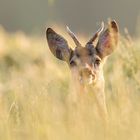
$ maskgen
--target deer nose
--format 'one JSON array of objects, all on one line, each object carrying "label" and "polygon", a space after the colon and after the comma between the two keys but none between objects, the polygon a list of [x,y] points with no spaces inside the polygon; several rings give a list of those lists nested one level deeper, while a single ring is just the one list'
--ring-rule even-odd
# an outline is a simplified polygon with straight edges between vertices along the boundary
[{"label": "deer nose", "polygon": [[83,68],[82,73],[83,74],[89,76],[87,75],[91,75],[91,72],[89,68]]},{"label": "deer nose", "polygon": [[88,68],[83,68],[80,73],[81,75],[82,76],[87,77],[92,76],[93,80],[95,79],[95,74]]}]

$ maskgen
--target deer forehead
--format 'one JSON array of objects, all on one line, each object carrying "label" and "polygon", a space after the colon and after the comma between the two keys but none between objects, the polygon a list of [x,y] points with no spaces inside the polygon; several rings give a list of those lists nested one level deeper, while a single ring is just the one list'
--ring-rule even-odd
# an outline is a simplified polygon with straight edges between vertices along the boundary
[{"label": "deer forehead", "polygon": [[95,48],[93,47],[94,48],[81,47],[77,47],[74,51],[73,55],[77,56],[76,57],[80,59],[87,58],[93,58],[97,56],[97,53]]},{"label": "deer forehead", "polygon": [[94,61],[98,59],[98,60],[102,60],[101,59],[98,55],[96,49],[94,47],[90,48],[86,47],[76,47],[74,51],[73,52],[72,56],[70,60],[70,63],[72,61],[76,62],[76,64],[80,66],[80,65],[84,65],[84,66],[88,64],[91,68],[92,67],[94,62]]}]

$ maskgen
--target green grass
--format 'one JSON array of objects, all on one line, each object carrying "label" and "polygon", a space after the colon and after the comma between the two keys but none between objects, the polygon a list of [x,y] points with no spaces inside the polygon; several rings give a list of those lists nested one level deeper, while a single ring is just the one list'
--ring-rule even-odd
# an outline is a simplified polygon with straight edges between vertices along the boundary
[{"label": "green grass", "polygon": [[104,68],[104,72],[106,84],[105,90],[106,92],[106,99],[110,120],[107,132],[104,129],[100,119],[97,114],[97,110],[94,106],[94,98],[85,98],[85,103],[78,102],[74,104],[67,101],[67,96],[73,91],[69,91],[70,71],[66,63],[60,61],[53,57],[48,48],[45,37],[36,37],[26,36],[23,32],[18,32],[14,34],[10,34],[6,32],[0,27],[0,140],[94,140],[92,139],[100,140],[104,140],[106,136],[106,140],[140,140],[140,135],[139,131],[140,125],[140,118],[139,120],[140,112],[140,40],[135,38],[133,42],[122,37],[121,38],[117,51],[110,56]]}]

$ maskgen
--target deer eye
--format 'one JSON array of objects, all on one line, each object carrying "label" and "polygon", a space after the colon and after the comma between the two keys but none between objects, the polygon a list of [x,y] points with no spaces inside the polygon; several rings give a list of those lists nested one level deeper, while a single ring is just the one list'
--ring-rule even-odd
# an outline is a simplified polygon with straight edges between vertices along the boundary
[{"label": "deer eye", "polygon": [[97,59],[95,61],[95,65],[99,66],[101,62],[101,60]]},{"label": "deer eye", "polygon": [[80,56],[80,54],[76,53],[77,58],[81,57]]},{"label": "deer eye", "polygon": [[71,67],[76,66],[76,62],[72,61],[70,61],[70,66],[73,66]]}]

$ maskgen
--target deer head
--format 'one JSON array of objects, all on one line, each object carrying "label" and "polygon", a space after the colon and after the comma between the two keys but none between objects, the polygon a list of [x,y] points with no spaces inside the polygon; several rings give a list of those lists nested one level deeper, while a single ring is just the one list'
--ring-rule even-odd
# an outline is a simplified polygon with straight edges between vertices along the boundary
[{"label": "deer head", "polygon": [[74,41],[76,46],[74,50],[71,49],[68,44],[66,40],[60,35],[56,33],[53,29],[49,28],[47,29],[46,34],[47,39],[49,47],[54,56],[61,60],[66,61],[70,68],[72,72],[76,77],[77,81],[78,79],[81,84],[95,84],[103,78],[103,73],[102,71],[105,58],[111,54],[116,48],[118,43],[118,35],[119,33],[117,23],[114,21],[110,21],[108,24],[106,29],[104,29],[104,23],[102,23],[100,28],[91,38],[86,44],[85,46],[82,46],[73,32],[67,27],[67,31]]}]

